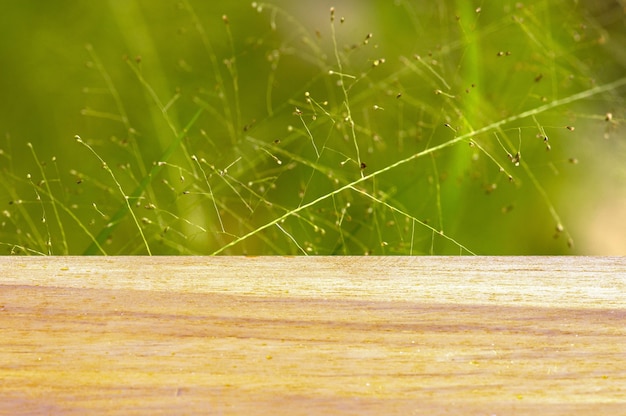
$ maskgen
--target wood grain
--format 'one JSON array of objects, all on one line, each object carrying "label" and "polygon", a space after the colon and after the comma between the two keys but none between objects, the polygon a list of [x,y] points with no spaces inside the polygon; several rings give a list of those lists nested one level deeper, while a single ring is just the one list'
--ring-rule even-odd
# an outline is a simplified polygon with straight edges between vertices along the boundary
[{"label": "wood grain", "polygon": [[626,415],[626,258],[574,257],[164,257],[62,257],[42,258],[4,257],[0,259],[0,414],[260,414],[317,415],[321,414],[484,415],[526,414],[541,415]]}]

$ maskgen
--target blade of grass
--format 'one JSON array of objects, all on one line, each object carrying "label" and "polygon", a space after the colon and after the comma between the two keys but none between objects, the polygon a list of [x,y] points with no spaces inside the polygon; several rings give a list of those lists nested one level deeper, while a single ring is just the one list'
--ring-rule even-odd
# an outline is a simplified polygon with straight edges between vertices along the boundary
[{"label": "blade of grass", "polygon": [[282,221],[292,215],[317,204],[320,202],[349,189],[353,189],[356,185],[422,157],[454,145],[462,141],[467,140],[476,135],[484,133],[498,128],[503,125],[541,113],[554,108],[609,91],[611,91],[626,85],[626,77],[617,80],[611,83],[598,86],[551,102],[533,109],[505,118],[474,131],[458,136],[453,139],[436,146],[428,148],[371,173],[340,187],[329,193],[325,194],[282,215],[269,222],[217,249],[210,255],[217,255],[258,233]]},{"label": "blade of grass", "polygon": [[[49,198],[53,204],[53,206],[57,206],[73,219],[76,223],[82,230],[90,239],[95,246],[102,255],[107,255],[105,250],[95,237],[88,229],[80,220],[72,210],[61,201],[57,199],[48,187],[45,189],[40,190],[40,192]],[[58,216],[58,212],[56,215]]]},{"label": "blade of grass", "polygon": [[[98,248],[98,244],[102,245],[111,234],[115,227],[128,212],[125,203],[111,218],[111,226],[103,228],[97,236],[95,241],[85,250],[84,254],[89,255],[97,254]],[[161,161],[167,161],[180,145],[183,139],[198,119],[203,112],[203,109],[198,109],[187,125],[176,137],[174,141],[170,144],[161,157]],[[138,199],[145,191],[153,179],[165,165],[156,163],[131,194],[126,199]]]},{"label": "blade of grass", "polygon": [[[63,247],[62,255],[68,255],[69,251],[64,227],[59,214],[56,201],[55,199],[51,199],[52,203],[52,206],[56,221],[60,231]],[[49,182],[42,164],[39,160],[32,144],[30,142],[26,144],[29,147],[42,176],[43,184],[48,195],[52,195],[50,187]]]},{"label": "blade of grass", "polygon": [[136,226],[140,234],[142,240],[149,255],[152,255],[151,250],[149,245],[143,232],[143,230],[130,204],[130,197],[125,193],[120,183],[111,169],[108,165],[90,145],[85,142],[77,135],[75,138],[77,142],[84,145],[91,153],[95,155],[97,159],[101,162],[102,166],[109,174],[113,180],[122,196],[124,199],[126,208],[131,215]]}]

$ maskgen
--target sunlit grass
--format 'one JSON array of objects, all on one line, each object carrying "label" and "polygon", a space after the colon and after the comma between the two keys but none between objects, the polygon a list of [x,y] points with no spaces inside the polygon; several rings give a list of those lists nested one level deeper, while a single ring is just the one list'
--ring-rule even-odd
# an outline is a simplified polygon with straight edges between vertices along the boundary
[{"label": "sunlit grass", "polygon": [[[87,42],[85,71],[94,72],[90,86],[76,85],[85,94],[82,115],[90,123],[74,132],[81,147],[67,138],[63,152],[80,155],[73,165],[62,165],[57,156],[43,158],[43,145],[32,139],[28,177],[20,177],[11,152],[4,151],[1,183],[11,203],[4,212],[0,241],[10,254],[510,254],[575,253],[578,230],[567,220],[557,188],[584,157],[586,134],[600,128],[611,141],[622,128],[625,80],[619,61],[594,62],[599,55],[606,60],[611,56],[599,47],[609,42],[609,31],[582,9],[559,12],[564,3],[539,1],[530,4],[471,7],[464,1],[417,7],[408,2],[375,5],[380,14],[361,15],[351,8],[311,8],[310,21],[292,4],[259,3],[239,14],[207,13],[195,1],[180,1],[170,24],[155,24],[170,12],[147,12],[132,1],[121,10],[111,9],[121,28],[136,26],[137,34],[124,34],[137,56],[123,58],[126,73],[112,72],[113,63],[103,60],[95,42]],[[6,138],[7,148],[14,149],[17,141]],[[168,44],[174,33],[178,36],[173,47]]]}]

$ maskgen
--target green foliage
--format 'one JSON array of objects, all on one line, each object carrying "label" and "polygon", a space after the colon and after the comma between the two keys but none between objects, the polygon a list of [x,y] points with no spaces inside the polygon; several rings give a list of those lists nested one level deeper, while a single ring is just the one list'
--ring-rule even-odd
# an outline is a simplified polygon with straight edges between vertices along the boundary
[{"label": "green foliage", "polygon": [[0,194],[6,202],[0,226],[0,245],[6,253],[31,254],[524,254],[615,253],[626,248],[610,239],[626,224],[623,212],[614,219],[615,229],[599,237],[593,216],[608,206],[626,202],[623,127],[626,58],[624,54],[624,8],[607,0],[590,5],[560,1],[503,2],[476,7],[465,1],[425,2],[396,1],[342,2],[335,7],[317,2],[278,1],[267,3],[176,1],[112,1],[105,3],[57,1],[54,8],[22,2],[7,8],[0,52],[12,58],[2,86],[8,93],[2,109],[5,134],[0,155]]}]

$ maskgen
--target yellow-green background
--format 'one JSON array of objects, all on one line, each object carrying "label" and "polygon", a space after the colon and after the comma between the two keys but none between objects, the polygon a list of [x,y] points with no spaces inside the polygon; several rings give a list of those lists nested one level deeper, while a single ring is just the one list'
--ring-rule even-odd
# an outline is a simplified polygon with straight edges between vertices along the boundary
[{"label": "yellow-green background", "polygon": [[[85,230],[98,237],[116,212],[123,212],[123,198],[97,158],[73,139],[78,134],[107,162],[128,195],[175,139],[172,126],[179,132],[200,108],[193,97],[199,97],[209,104],[184,138],[185,150],[179,147],[134,207],[153,254],[208,254],[285,213],[269,202],[292,209],[338,187],[321,170],[349,183],[361,177],[352,142],[331,126],[341,124],[344,96],[327,69],[337,70],[328,8],[335,6],[336,39],[345,73],[362,78],[348,91],[366,175],[456,135],[445,123],[461,134],[586,90],[624,78],[626,65],[624,4],[616,1],[442,2],[394,1],[279,1],[265,7],[260,13],[247,2],[115,0],[105,1],[2,1],[0,49],[0,204],[4,204],[0,236],[2,253],[98,254]],[[626,151],[623,123],[625,90],[623,86],[537,115],[514,122],[498,135],[509,150],[517,150],[520,133],[522,161],[544,189],[566,232],[554,239],[556,223],[544,198],[522,168],[513,166],[491,130],[475,140],[517,177],[511,185],[487,155],[461,143],[393,169],[361,185],[367,192],[439,230],[477,254],[626,254]],[[457,245],[440,240],[432,231],[351,190],[341,193],[264,230],[223,252],[233,254],[318,254],[455,254],[463,251]],[[101,244],[107,254],[146,254],[145,245],[127,211]],[[270,189],[259,199],[231,180],[235,190],[217,176],[234,161],[228,172],[242,183],[265,183]],[[327,144],[319,161],[306,135],[291,134],[288,125],[305,132],[295,109],[299,107],[318,145]],[[128,124],[92,115],[88,111],[120,115],[107,83],[108,75],[128,116]],[[330,117],[305,105],[306,90],[318,103],[328,99]],[[167,111],[171,127],[150,95],[149,88],[165,104],[179,92],[180,96]],[[220,232],[211,192],[219,205],[225,233]],[[59,218],[42,182],[44,175],[56,200]],[[226,64],[229,59],[237,70],[237,92]],[[190,156],[206,161],[207,181]],[[537,135],[542,127],[550,137],[551,152]],[[417,54],[444,79],[443,83],[413,56]],[[193,173],[181,183],[179,167]],[[340,228],[336,225],[346,204],[350,204]],[[453,97],[449,99],[433,91],[440,88]],[[199,25],[211,47],[202,42]],[[281,166],[274,162],[282,149]],[[146,80],[143,86],[133,68]],[[185,201],[183,191],[195,194]]]}]

